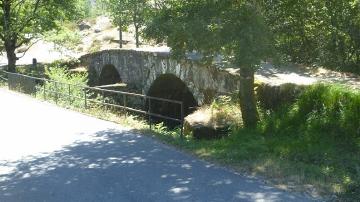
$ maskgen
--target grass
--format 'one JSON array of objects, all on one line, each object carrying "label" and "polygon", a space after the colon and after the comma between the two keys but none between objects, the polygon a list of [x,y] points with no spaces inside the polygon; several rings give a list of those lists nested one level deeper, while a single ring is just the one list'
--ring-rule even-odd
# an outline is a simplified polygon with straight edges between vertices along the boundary
[{"label": "grass", "polygon": [[0,88],[3,88],[7,85],[6,80],[3,80],[7,78],[7,75],[3,73],[1,69],[0,70]]},{"label": "grass", "polygon": [[319,84],[310,87],[298,98],[296,102],[275,111],[262,111],[262,118],[258,128],[254,130],[248,130],[240,128],[234,129],[228,138],[217,140],[194,140],[190,135],[183,140],[178,136],[164,130],[157,131],[156,136],[160,139],[207,160],[219,163],[242,172],[266,177],[270,182],[283,188],[300,191],[331,198],[336,196],[340,201],[359,201],[360,191],[360,110],[360,92],[349,90],[339,86]]},{"label": "grass", "polygon": [[88,50],[89,53],[92,53],[97,52],[101,50],[101,41],[97,40],[93,40],[92,44],[91,45]]}]

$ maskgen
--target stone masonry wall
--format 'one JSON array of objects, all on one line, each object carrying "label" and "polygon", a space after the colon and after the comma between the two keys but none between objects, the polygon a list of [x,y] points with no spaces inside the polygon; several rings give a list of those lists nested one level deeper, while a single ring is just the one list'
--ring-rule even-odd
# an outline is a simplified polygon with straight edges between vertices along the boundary
[{"label": "stone masonry wall", "polygon": [[231,74],[225,70],[221,70],[212,66],[204,66],[193,61],[185,60],[179,62],[170,58],[169,53],[165,52],[154,52],[131,50],[106,50],[99,52],[82,56],[80,59],[84,65],[86,65],[92,73],[92,79],[96,80],[100,75],[103,67],[107,65],[113,65],[118,71],[123,82],[133,86],[143,93],[146,94],[155,80],[161,75],[166,74],[172,74],[182,80],[193,94],[199,105],[210,103],[216,95],[233,93],[238,90],[239,84],[239,76]]}]

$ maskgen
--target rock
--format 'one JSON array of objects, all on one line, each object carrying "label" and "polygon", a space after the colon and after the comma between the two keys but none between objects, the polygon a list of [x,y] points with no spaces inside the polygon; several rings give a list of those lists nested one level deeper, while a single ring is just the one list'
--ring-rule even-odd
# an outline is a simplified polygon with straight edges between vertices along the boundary
[{"label": "rock", "polygon": [[218,138],[218,136],[215,129],[211,127],[199,124],[195,124],[197,125],[191,126],[191,128],[192,132],[195,139],[213,139]]},{"label": "rock", "polygon": [[185,134],[192,134],[195,139],[218,139],[227,136],[229,132],[229,125],[220,125],[215,121],[214,120],[212,116],[213,114],[210,109],[200,109],[195,112],[191,114],[185,118],[184,129]]},{"label": "rock", "polygon": [[90,24],[84,21],[81,21],[78,25],[79,30],[81,31],[86,30],[91,28]]},{"label": "rock", "polygon": [[94,31],[96,33],[100,33],[102,30],[99,28],[95,28]]}]

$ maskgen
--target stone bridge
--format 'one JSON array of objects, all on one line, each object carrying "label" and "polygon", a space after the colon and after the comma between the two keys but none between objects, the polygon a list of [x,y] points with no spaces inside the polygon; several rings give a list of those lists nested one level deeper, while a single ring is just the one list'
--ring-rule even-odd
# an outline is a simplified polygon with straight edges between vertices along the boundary
[{"label": "stone bridge", "polygon": [[[115,82],[120,81],[129,85],[145,94],[149,95],[150,89],[159,82],[169,85],[159,86],[161,88],[168,88],[174,83],[182,82],[194,97],[198,105],[209,103],[217,95],[232,93],[238,89],[239,85],[239,77],[228,72],[212,66],[205,66],[193,61],[185,60],[179,62],[170,58],[168,52],[154,52],[131,50],[107,50],[99,52],[85,55],[81,57],[82,63],[88,67],[89,72],[91,72],[91,78],[93,85],[100,85],[111,84]],[[160,82],[165,80],[168,82]]]},{"label": "stone bridge", "polygon": [[125,83],[137,92],[151,96],[184,101],[190,107],[195,105],[198,106],[211,102],[215,96],[219,95],[232,93],[238,89],[239,85],[239,76],[231,74],[227,71],[211,66],[204,66],[195,61],[186,60],[178,61],[171,59],[168,52],[154,52],[134,50],[107,50],[85,55],[80,58],[81,62],[88,67],[90,78],[92,85],[105,85],[120,82]]}]

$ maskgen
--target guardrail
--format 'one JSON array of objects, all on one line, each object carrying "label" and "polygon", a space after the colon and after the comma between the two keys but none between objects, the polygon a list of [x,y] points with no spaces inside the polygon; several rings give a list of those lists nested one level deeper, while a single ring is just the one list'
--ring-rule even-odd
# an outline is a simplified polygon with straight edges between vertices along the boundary
[{"label": "guardrail", "polygon": [[[33,81],[34,88],[33,93],[37,94],[40,85],[45,101],[50,96],[54,96],[56,104],[58,104],[58,100],[62,97],[66,97],[71,106],[72,99],[70,98],[74,98],[83,100],[83,106],[86,110],[89,106],[89,103],[94,103],[105,106],[110,107],[118,108],[123,110],[128,111],[139,113],[148,116],[150,129],[152,129],[152,118],[155,117],[168,120],[174,121],[180,123],[180,135],[183,139],[184,117],[184,104],[180,101],[161,98],[155,97],[139,94],[120,91],[103,89],[102,88],[85,86],[61,82],[44,78],[40,78],[32,76],[17,73],[13,73],[2,70],[0,70],[0,80],[6,81],[11,91],[17,89],[10,87],[13,86],[11,77],[17,77]],[[172,103],[178,105],[180,108],[180,117],[171,117],[164,115],[155,113],[151,111],[151,103],[153,100],[164,102]],[[142,98],[148,105],[148,110],[146,111],[139,109],[133,108],[128,106],[128,101],[127,101],[129,97],[135,97]],[[105,93],[122,96],[123,100],[123,104],[111,103],[107,102],[104,95]],[[102,101],[91,99],[90,91],[103,94]],[[72,94],[72,90],[76,88],[82,91],[82,96],[76,96]],[[55,90],[46,87],[51,83],[54,84]],[[67,93],[59,92],[60,88],[64,89],[64,87],[67,88]]]}]

